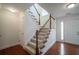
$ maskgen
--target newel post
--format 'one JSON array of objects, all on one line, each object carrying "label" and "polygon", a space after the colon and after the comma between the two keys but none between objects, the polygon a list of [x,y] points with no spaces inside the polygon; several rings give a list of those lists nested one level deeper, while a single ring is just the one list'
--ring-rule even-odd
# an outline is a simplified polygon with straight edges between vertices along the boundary
[{"label": "newel post", "polygon": [[51,13],[49,19],[50,21],[50,25],[49,23],[50,26],[50,30],[51,28]]},{"label": "newel post", "polygon": [[38,30],[36,30],[36,55],[39,55],[39,51],[38,42]]},{"label": "newel post", "polygon": [[40,13],[39,15],[39,26],[40,24]]}]

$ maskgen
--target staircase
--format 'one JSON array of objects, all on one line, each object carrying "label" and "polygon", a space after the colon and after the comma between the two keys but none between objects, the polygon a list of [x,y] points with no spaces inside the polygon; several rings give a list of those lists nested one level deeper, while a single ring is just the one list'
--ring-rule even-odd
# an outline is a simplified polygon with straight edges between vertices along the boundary
[{"label": "staircase", "polygon": [[[35,34],[30,41],[26,44],[24,48],[29,54],[33,55],[37,54],[35,55],[39,55],[43,53],[41,50],[45,47],[45,45],[48,40],[47,40],[49,37],[51,29],[51,17],[54,21],[55,20],[51,15],[50,13],[49,19],[45,22],[46,23],[42,26],[40,26],[41,22],[40,24],[40,15],[36,8],[35,7],[34,5],[34,7],[39,17],[38,16],[39,21],[37,21],[37,20],[33,14],[34,13],[29,10],[30,11],[28,11],[30,15],[32,18],[33,19],[37,22],[35,23],[38,23],[39,27],[40,25],[39,29],[37,29]],[[47,24],[48,22],[49,24],[49,28],[45,27]]]},{"label": "staircase", "polygon": [[[38,38],[38,42],[39,54],[43,53],[41,52],[41,48],[42,50],[45,46],[46,41],[47,43],[47,37],[48,39],[49,35],[50,32],[48,28],[43,28],[39,33]],[[36,36],[34,36],[31,40],[26,46],[25,50],[29,53],[34,55],[35,53],[36,55]]]}]

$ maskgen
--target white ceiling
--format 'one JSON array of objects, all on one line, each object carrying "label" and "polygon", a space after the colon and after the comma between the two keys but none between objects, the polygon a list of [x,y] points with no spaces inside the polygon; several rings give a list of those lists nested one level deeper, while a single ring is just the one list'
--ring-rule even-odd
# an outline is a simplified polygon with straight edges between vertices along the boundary
[{"label": "white ceiling", "polygon": [[79,4],[76,4],[75,7],[70,9],[66,8],[67,3],[52,3],[48,4],[50,3],[47,3],[43,4],[38,4],[41,6],[45,9],[50,13],[53,15],[51,16],[58,17],[62,17],[68,15],[79,15]]},{"label": "white ceiling", "polygon": [[[73,8],[69,9],[65,7],[67,3],[40,3],[39,5],[49,12],[50,14],[51,12],[52,16],[57,17],[62,17],[68,15],[79,15],[79,4],[75,4],[77,5]],[[9,7],[7,6],[13,7],[24,12],[25,10],[34,4],[35,3],[8,3],[10,4],[5,3],[0,5],[3,7]]]}]

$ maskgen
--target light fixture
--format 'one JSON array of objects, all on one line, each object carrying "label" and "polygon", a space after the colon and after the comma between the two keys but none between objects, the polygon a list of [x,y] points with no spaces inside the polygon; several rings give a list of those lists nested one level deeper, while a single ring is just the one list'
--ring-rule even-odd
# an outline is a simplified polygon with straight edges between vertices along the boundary
[{"label": "light fixture", "polygon": [[17,9],[11,7],[7,7],[8,10],[14,13],[18,11],[19,10],[15,10]]},{"label": "light fixture", "polygon": [[69,8],[73,8],[74,7],[76,3],[70,3],[65,7]]}]

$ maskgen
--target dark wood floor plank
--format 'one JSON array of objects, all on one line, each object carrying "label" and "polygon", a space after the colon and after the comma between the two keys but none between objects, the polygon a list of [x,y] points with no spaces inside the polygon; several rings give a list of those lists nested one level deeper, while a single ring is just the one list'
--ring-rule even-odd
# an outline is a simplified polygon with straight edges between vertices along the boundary
[{"label": "dark wood floor plank", "polygon": [[0,50],[0,55],[30,55],[19,45],[17,45],[6,49]]},{"label": "dark wood floor plank", "polygon": [[[60,55],[61,54],[61,50],[62,52],[64,51],[64,54],[67,55],[79,55],[79,46],[65,43],[63,43],[63,46],[62,45],[62,43],[58,42],[56,42],[46,53],[45,55]],[[26,52],[22,47],[23,46],[17,45],[6,49],[0,50],[0,55],[28,55],[30,54]],[[63,49],[63,50],[61,49],[62,46]]]},{"label": "dark wood floor plank", "polygon": [[[55,46],[53,46],[47,51],[45,55],[60,55],[61,54],[61,50],[63,49],[64,51],[64,55],[79,55],[79,46],[77,45],[68,44],[66,43],[57,42],[53,45]],[[61,44],[63,44],[63,48],[61,49]]]}]

